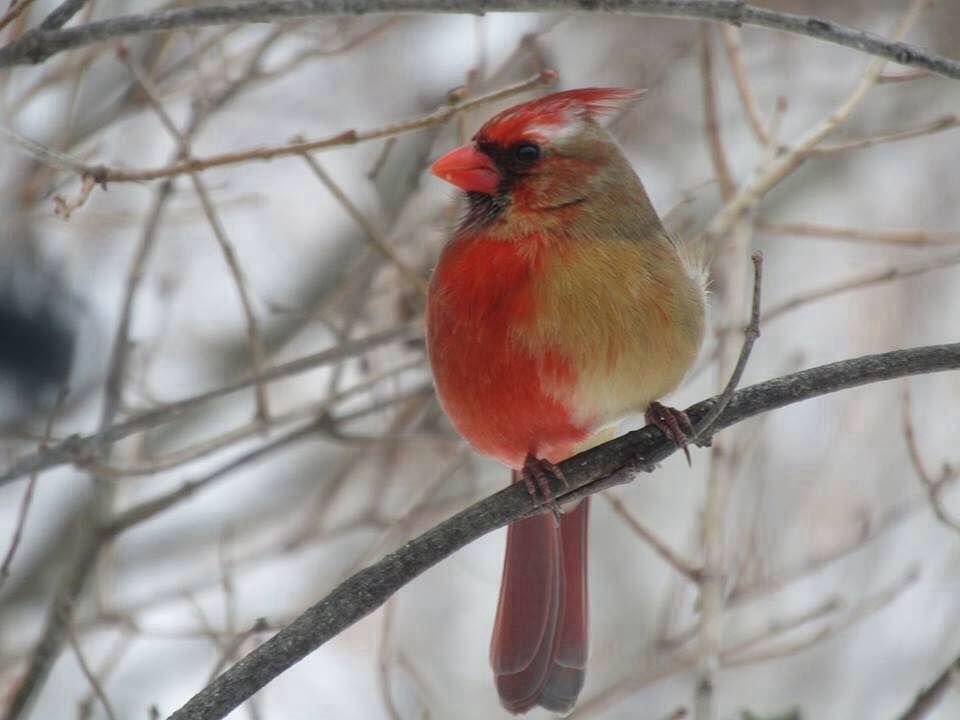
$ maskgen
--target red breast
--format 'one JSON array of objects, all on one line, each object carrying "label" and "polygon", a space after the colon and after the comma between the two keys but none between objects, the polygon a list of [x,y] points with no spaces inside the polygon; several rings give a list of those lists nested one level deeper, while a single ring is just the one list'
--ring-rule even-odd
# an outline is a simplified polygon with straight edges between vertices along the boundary
[{"label": "red breast", "polygon": [[571,395],[576,385],[576,373],[569,359],[555,349],[543,348],[533,351],[522,343],[523,330],[535,327],[537,312],[535,285],[543,264],[544,240],[530,237],[523,243],[512,243],[480,236],[458,237],[446,247],[432,278],[427,311],[428,349],[440,400],[455,427],[479,451],[492,456],[512,467],[520,467],[528,452],[540,457],[562,459],[571,448],[588,436],[589,424],[572,420],[573,410],[563,399],[562,387],[569,388]]}]

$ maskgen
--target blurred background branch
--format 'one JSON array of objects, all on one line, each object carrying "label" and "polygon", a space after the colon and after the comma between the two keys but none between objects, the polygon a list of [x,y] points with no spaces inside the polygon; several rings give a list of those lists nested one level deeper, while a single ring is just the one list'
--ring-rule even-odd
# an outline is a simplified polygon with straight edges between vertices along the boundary
[{"label": "blurred background branch", "polygon": [[[786,376],[797,385],[772,385],[788,399],[841,388],[807,370],[845,357],[878,356],[873,380],[907,373],[896,349],[954,343],[960,294],[960,206],[954,200],[958,130],[960,5],[906,0],[771,0],[764,8],[740,2],[656,0],[610,3],[476,2],[482,17],[449,13],[450,3],[363,3],[373,17],[350,16],[361,5],[269,0],[225,5],[89,0],[15,0],[0,8],[0,543],[0,705],[9,718],[164,716],[358,572],[502,486],[502,467],[474,455],[451,430],[434,398],[422,341],[423,286],[460,208],[424,171],[500,108],[555,88],[610,85],[648,89],[642,100],[609,123],[673,234],[711,259],[711,330],[696,368],[670,403],[679,406],[719,393],[738,357],[750,296],[750,255],[765,253],[763,331],[744,373],[744,385]],[[722,417],[740,420],[688,466],[668,457],[645,482],[624,484],[623,460],[659,437],[647,430],[614,440],[593,470],[610,501],[594,505],[592,657],[578,718],[679,718],[802,717],[957,717],[960,696],[949,691],[958,644],[958,377],[953,371],[851,389],[743,420],[753,391],[744,388]],[[252,717],[464,718],[501,717],[485,661],[502,555],[502,533],[489,533],[409,583],[388,604],[325,643],[235,712]],[[526,508],[514,497],[492,527]]]}]

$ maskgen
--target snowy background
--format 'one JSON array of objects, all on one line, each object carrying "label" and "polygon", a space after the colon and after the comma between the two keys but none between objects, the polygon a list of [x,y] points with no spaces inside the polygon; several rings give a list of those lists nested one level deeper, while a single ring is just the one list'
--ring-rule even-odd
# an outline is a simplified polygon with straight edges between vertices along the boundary
[{"label": "snowy background", "polygon": [[[120,719],[170,714],[224,667],[269,635],[254,623],[281,627],[349,574],[507,482],[507,470],[470,452],[449,427],[430,389],[418,321],[424,303],[416,277],[426,279],[456,213],[454,192],[425,171],[430,161],[465,138],[494,111],[543,91],[540,87],[411,133],[313,154],[353,208],[352,212],[301,156],[226,165],[199,174],[242,272],[266,368],[394,329],[390,339],[267,385],[268,420],[258,422],[256,394],[249,388],[160,417],[84,465],[61,464],[38,475],[19,545],[0,588],[0,707],[17,694],[57,589],[76,568],[96,522],[204,476],[324,416],[305,438],[273,448],[100,546],[94,570],[72,606],[71,631],[26,718],[108,717],[78,663],[78,648]],[[696,679],[697,589],[646,545],[620,513],[627,513],[696,565],[702,560],[701,517],[710,472],[733,472],[725,525],[727,566],[726,663],[716,678],[720,717],[773,717],[797,708],[804,718],[894,718],[960,651],[960,533],[935,518],[908,449],[903,382],[856,389],[761,416],[724,435],[724,458],[695,450],[692,470],[676,455],[655,473],[594,500],[591,539],[591,661],[576,717],[658,720],[692,704]],[[189,149],[197,157],[381,127],[435,111],[458,86],[471,98],[524,80],[549,67],[559,73],[558,89],[600,85],[648,88],[642,100],[610,125],[674,233],[694,241],[722,205],[705,128],[701,25],[695,21],[616,16],[463,15],[354,18],[208,29],[129,39],[127,51],[178,128],[203,117]],[[857,355],[958,340],[960,309],[960,83],[891,65],[817,153],[765,195],[741,229],[749,246],[765,253],[764,309],[891,270],[918,272],[807,300],[765,322],[742,384]],[[42,367],[46,343],[0,331],[0,446],[4,468],[37,451],[52,415],[51,442],[100,428],[110,357],[130,272],[163,182],[118,182],[94,190],[66,221],[54,214],[53,196],[78,197],[80,176],[46,168],[13,142],[0,143],[0,302],[74,347],[65,366]],[[471,545],[405,587],[389,603],[293,667],[232,716],[278,720],[316,718],[501,718],[487,657],[505,536],[499,531]],[[179,175],[166,199],[135,301],[119,408],[108,424],[251,377],[253,354],[236,284],[190,175]],[[748,182],[850,97],[871,59],[851,50],[769,30],[708,27],[720,138],[736,185]],[[59,54],[42,65],[0,70],[0,125],[90,164],[137,168],[167,166],[179,147],[112,42]],[[919,455],[930,476],[960,459],[960,372],[912,378],[909,405]],[[723,381],[713,360],[718,330],[732,317],[743,323],[750,282],[740,247],[717,242],[709,252],[733,272],[715,288],[710,331],[696,370],[669,401],[680,408],[713,394]],[[796,0],[765,3],[778,10],[814,14],[887,35],[907,8],[904,2]],[[942,0],[920,14],[905,40],[956,57],[960,4]],[[737,90],[726,42],[738,37],[748,80],[771,143],[758,141]],[[28,477],[0,486],[0,553],[14,536]],[[75,21],[150,10],[144,2],[91,2]],[[55,4],[39,0],[1,35],[6,42],[42,18]],[[942,720],[960,715],[960,693],[953,690],[929,717]],[[944,122],[909,139],[886,143],[888,134],[929,125]],[[960,501],[948,486],[942,499],[960,518]],[[835,147],[864,137],[882,140],[864,147]]]}]

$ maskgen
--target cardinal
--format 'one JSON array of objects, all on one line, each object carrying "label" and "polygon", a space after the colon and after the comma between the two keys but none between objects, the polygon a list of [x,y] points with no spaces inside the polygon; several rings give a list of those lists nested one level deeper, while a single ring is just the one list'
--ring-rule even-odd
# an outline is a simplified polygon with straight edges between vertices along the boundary
[{"label": "cardinal", "polygon": [[[524,481],[532,492],[547,490],[546,475],[563,476],[555,465],[590,445],[600,429],[627,414],[640,411],[686,450],[685,415],[656,401],[677,386],[697,355],[704,330],[704,269],[665,230],[634,170],[599,120],[639,96],[637,91],[619,88],[586,88],[555,93],[505,110],[484,124],[469,144],[449,152],[433,164],[432,173],[466,192],[465,216],[443,250],[429,287],[426,316],[428,350],[440,402],[455,427],[477,450],[511,467],[513,481]],[[509,712],[523,713],[538,705],[561,714],[572,710],[584,682],[588,643],[587,549],[588,499],[561,515],[541,514],[510,524],[490,655],[501,703]]]}]

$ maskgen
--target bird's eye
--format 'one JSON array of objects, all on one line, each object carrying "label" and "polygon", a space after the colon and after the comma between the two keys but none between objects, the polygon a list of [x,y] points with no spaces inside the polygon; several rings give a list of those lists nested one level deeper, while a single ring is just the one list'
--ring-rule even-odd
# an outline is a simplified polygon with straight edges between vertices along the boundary
[{"label": "bird's eye", "polygon": [[530,142],[524,142],[517,145],[513,150],[513,156],[516,161],[523,164],[530,164],[536,161],[540,156],[541,152],[540,148],[537,144]]}]

